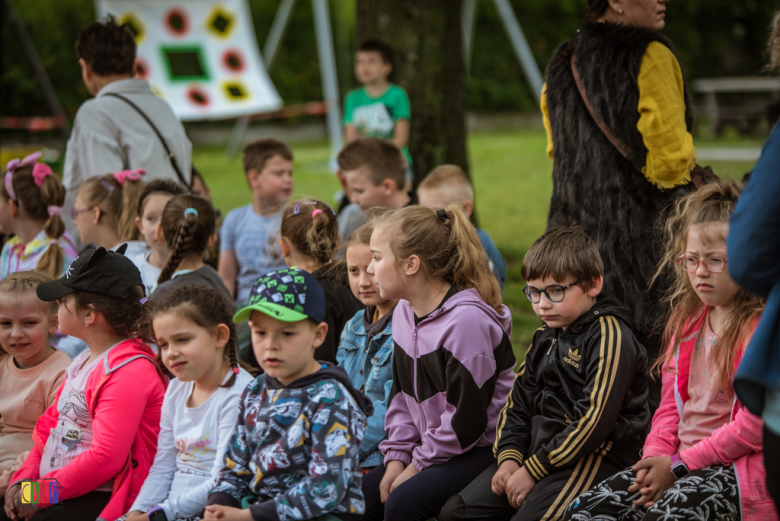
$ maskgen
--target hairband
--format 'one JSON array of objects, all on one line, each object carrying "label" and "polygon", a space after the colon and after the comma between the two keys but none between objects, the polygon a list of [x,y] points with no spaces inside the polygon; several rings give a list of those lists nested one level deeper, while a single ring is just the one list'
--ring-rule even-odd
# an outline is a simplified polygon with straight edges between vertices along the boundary
[{"label": "hairband", "polygon": [[59,245],[59,243],[58,239],[50,239],[49,243],[52,245]]},{"label": "hairband", "polygon": [[312,212],[311,217],[314,218],[315,218],[315,216],[321,213],[323,213],[323,210],[319,209],[316,209]]},{"label": "hairband", "polygon": [[239,368],[237,367],[233,367],[232,372],[237,375],[239,374]]},{"label": "hairband", "polygon": [[449,218],[445,209],[441,209],[436,212],[436,213],[441,222],[444,223]]},{"label": "hairband", "polygon": [[57,216],[61,216],[62,214],[62,208],[58,206],[52,205],[51,205],[47,207],[48,216],[52,217],[56,215]]},{"label": "hairband", "polygon": [[6,167],[6,172],[4,182],[7,193],[12,200],[16,200],[16,195],[12,183],[13,172],[20,167],[25,166],[34,165],[42,155],[42,151],[38,151],[27,156],[21,160],[17,158],[10,161],[9,162]]},{"label": "hairband", "polygon": [[112,192],[114,190],[114,186],[104,180],[101,180],[100,183],[110,192]]},{"label": "hairband", "polygon": [[[330,209],[331,213],[335,216],[336,214],[332,207],[331,207],[325,203],[319,201],[313,200],[311,201],[297,202],[295,206],[293,211],[294,215],[299,215],[300,211],[301,204],[309,205],[324,204]],[[317,213],[321,213],[324,211],[320,209],[315,209],[312,213],[312,219]]]},{"label": "hairband", "polygon": [[113,175],[117,182],[123,187],[127,180],[135,181],[139,181],[144,174],[145,176],[145,169],[136,169],[134,170],[126,170],[114,173]]},{"label": "hairband", "polygon": [[53,175],[52,168],[51,170],[50,166],[44,163],[36,163],[33,167],[32,175],[36,186],[40,188],[43,184],[46,176]]},{"label": "hairband", "polygon": [[191,214],[196,216],[197,217],[198,217],[198,213],[196,209],[190,207],[184,210],[184,216],[185,218],[189,215]]}]

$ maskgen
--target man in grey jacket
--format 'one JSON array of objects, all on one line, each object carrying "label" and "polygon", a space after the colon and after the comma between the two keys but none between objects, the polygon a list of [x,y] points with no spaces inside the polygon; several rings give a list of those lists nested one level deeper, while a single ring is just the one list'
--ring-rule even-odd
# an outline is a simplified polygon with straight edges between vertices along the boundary
[{"label": "man in grey jacket", "polygon": [[[79,189],[87,178],[128,169],[142,168],[146,170],[145,180],[160,179],[180,180],[172,166],[166,149],[148,121],[131,105],[116,96],[121,96],[131,101],[151,120],[174,155],[185,181],[189,182],[191,163],[191,144],[187,137],[183,126],[166,102],[154,95],[147,80],[134,79],[136,46],[133,36],[125,27],[117,25],[115,19],[109,15],[104,21],[91,23],[80,31],[76,45],[76,50],[85,85],[94,98],[83,103],[77,112],[72,133],[67,145],[63,181],[67,191],[64,208],[66,216],[73,207]],[[65,219],[68,230],[76,238],[78,234],[72,221]]]}]

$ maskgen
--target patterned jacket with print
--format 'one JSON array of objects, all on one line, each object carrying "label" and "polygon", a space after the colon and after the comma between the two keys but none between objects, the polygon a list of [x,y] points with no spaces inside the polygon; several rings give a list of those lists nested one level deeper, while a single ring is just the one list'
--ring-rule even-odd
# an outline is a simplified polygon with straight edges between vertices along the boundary
[{"label": "patterned jacket with print", "polygon": [[255,520],[311,519],[327,514],[363,514],[365,501],[361,489],[359,461],[359,444],[364,434],[368,416],[372,415],[372,406],[369,400],[355,389],[342,368],[324,364],[323,368],[311,375],[302,378],[285,387],[277,380],[266,375],[260,376],[247,387],[241,399],[236,429],[231,437],[225,456],[225,464],[215,488],[211,491],[208,503],[248,507]]}]

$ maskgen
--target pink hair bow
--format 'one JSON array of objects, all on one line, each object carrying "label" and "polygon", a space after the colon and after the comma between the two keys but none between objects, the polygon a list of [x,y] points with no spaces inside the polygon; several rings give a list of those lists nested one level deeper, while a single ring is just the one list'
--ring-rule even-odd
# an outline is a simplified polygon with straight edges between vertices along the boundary
[{"label": "pink hair bow", "polygon": [[44,181],[46,176],[54,174],[48,164],[42,163],[36,163],[33,168],[32,176],[36,186],[41,187]]},{"label": "pink hair bow", "polygon": [[13,188],[12,181],[13,174],[19,167],[31,165],[35,164],[41,156],[43,152],[39,151],[27,156],[21,160],[17,158],[12,160],[7,164],[4,182],[7,193],[12,200],[16,200],[15,192]]},{"label": "pink hair bow", "polygon": [[126,180],[139,181],[145,173],[145,169],[136,169],[134,170],[126,170],[114,173],[113,175],[115,179],[120,185],[120,186],[124,187]]}]

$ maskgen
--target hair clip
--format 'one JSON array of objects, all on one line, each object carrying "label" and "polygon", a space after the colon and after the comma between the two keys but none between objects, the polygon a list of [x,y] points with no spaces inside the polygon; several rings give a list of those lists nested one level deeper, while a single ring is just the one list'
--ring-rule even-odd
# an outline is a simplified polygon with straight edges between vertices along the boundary
[{"label": "hair clip", "polygon": [[298,215],[300,212],[300,202],[297,202],[294,208],[294,215]]},{"label": "hair clip", "polygon": [[189,207],[184,210],[184,215],[185,219],[188,215],[194,215],[196,218],[199,215],[197,210],[193,208]]},{"label": "hair clip", "polygon": [[445,209],[441,209],[436,212],[436,213],[441,222],[444,223],[449,218]]},{"label": "hair clip", "polygon": [[148,297],[143,297],[143,298],[139,300],[139,302],[142,306],[145,305],[148,300]]},{"label": "hair clip", "polygon": [[323,210],[319,209],[315,209],[311,214],[312,218],[315,218],[317,214],[323,213]]},{"label": "hair clip", "polygon": [[61,216],[62,214],[62,208],[59,206],[51,205],[47,207],[48,216],[52,217],[56,215],[57,216]]},{"label": "hair clip", "polygon": [[237,367],[233,367],[232,372],[237,375],[239,374],[239,368]]},{"label": "hair clip", "polygon": [[111,192],[114,190],[114,186],[104,180],[99,181],[102,185],[104,187],[110,192]]}]

